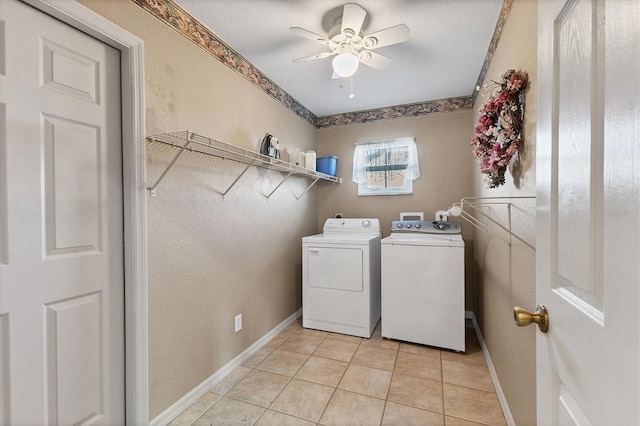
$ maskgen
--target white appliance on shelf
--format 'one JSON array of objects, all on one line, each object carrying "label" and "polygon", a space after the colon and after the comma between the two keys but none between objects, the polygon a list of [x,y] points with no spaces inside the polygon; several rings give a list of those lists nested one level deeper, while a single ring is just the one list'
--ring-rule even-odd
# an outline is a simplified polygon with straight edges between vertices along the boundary
[{"label": "white appliance on shelf", "polygon": [[379,220],[375,218],[330,218],[325,221],[323,233],[302,238],[302,263],[303,327],[369,338],[372,334],[381,316],[381,288],[380,264],[381,254],[381,228]]},{"label": "white appliance on shelf", "polygon": [[465,352],[465,291],[464,268],[464,242],[462,238],[460,224],[456,222],[434,221],[393,221],[391,229],[391,234],[381,241],[382,261],[382,280],[381,284],[382,300],[382,322],[381,331],[383,337]]}]

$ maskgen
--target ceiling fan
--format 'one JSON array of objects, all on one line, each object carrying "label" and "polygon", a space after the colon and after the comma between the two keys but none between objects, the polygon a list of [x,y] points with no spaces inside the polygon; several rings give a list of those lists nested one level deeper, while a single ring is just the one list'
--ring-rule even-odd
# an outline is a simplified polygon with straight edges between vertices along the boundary
[{"label": "ceiling fan", "polygon": [[325,58],[336,55],[332,62],[333,68],[333,78],[350,77],[356,72],[360,63],[379,70],[384,68],[390,64],[392,59],[371,50],[382,47],[404,42],[409,39],[410,28],[406,25],[401,24],[367,35],[362,34],[362,28],[367,12],[364,8],[354,3],[348,3],[344,5],[342,16],[337,18],[329,34],[325,37],[299,27],[291,27],[290,31],[301,36],[314,40],[328,47],[330,51],[296,59],[292,62],[301,62]]}]

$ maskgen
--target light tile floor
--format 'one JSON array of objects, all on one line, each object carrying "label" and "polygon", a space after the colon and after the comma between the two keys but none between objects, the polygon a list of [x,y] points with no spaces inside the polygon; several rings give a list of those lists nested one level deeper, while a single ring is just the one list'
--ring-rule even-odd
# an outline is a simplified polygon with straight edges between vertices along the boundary
[{"label": "light tile floor", "polygon": [[445,425],[450,426],[507,425],[477,338],[471,324],[467,321],[466,350],[464,354],[430,347],[383,339],[378,325],[371,339],[362,338],[302,328],[298,319],[175,419],[170,425],[403,425]]}]

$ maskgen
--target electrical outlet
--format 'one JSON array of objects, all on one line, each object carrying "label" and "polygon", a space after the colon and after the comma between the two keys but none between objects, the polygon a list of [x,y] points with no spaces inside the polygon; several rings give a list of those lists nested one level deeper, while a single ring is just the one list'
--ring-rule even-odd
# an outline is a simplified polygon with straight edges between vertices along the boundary
[{"label": "electrical outlet", "polygon": [[238,314],[240,315],[235,316],[235,331],[236,333],[242,330],[242,314]]}]

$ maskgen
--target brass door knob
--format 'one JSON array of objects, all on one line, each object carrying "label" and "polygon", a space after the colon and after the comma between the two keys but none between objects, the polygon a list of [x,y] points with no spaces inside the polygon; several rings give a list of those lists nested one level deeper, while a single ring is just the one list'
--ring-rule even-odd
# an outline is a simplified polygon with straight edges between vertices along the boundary
[{"label": "brass door knob", "polygon": [[536,323],[542,333],[547,333],[549,326],[549,319],[547,310],[544,305],[538,305],[536,312],[532,313],[524,308],[517,306],[514,309],[514,319],[517,325],[521,327]]}]

